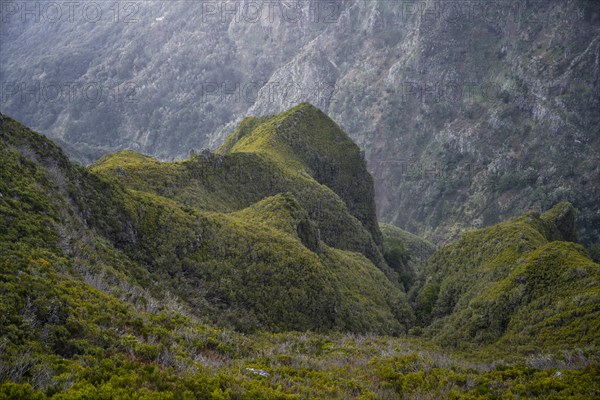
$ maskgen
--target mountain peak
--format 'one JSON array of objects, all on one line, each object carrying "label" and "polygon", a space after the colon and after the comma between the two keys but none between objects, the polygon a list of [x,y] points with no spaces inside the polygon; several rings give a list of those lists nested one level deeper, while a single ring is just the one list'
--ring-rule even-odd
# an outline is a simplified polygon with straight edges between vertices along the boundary
[{"label": "mountain peak", "polygon": [[363,154],[360,149],[336,123],[318,108],[309,103],[305,102],[277,115],[260,118],[246,118],[218,151],[222,154],[245,152],[257,153],[273,161],[285,169],[288,173],[301,176],[306,174],[335,192],[344,202],[350,211],[369,231],[378,245],[383,242],[376,219],[373,180],[367,169]]},{"label": "mountain peak", "polygon": [[343,152],[344,158],[348,156],[348,149],[351,153],[360,154],[359,149],[339,126],[317,107],[305,102],[279,114],[260,118],[254,117],[245,118],[234,133],[227,139],[225,143],[218,151],[222,153],[237,152],[256,152],[268,155],[275,161],[283,161],[283,164],[300,168],[307,165],[304,157],[309,153],[317,152],[321,153],[328,152],[330,156]]}]

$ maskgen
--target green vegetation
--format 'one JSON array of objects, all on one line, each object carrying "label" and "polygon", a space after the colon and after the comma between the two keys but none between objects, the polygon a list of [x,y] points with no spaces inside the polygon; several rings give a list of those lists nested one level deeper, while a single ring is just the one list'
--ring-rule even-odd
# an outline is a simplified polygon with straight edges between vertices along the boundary
[{"label": "green vegetation", "polygon": [[[149,157],[130,152],[122,152],[104,157],[92,166],[92,171],[128,191],[124,205],[136,239],[124,244],[114,243],[129,256],[143,265],[200,315],[215,324],[249,332],[256,329],[281,330],[340,330],[395,334],[406,332],[414,317],[395,273],[386,263],[377,242],[381,236],[375,221],[372,183],[358,149],[334,123],[314,107],[304,104],[276,117],[246,120],[217,154],[205,151],[184,162],[161,163]],[[339,194],[312,176],[315,172],[298,159],[294,160],[292,147],[305,136],[312,136],[315,141],[303,144],[303,156],[326,160],[336,176],[362,183],[357,189],[339,188]],[[350,155],[346,158],[329,142],[346,144]],[[241,147],[241,141],[256,143],[255,153]],[[306,135],[301,135],[289,126],[306,128]],[[375,237],[361,222],[360,217],[374,229]],[[257,142],[272,143],[279,139],[278,144],[257,146]],[[322,181],[333,178],[319,171]],[[371,214],[361,214],[362,210],[372,210]]]},{"label": "green vegetation", "polygon": [[461,239],[436,252],[429,261],[419,282],[413,290],[412,295],[418,320],[427,334],[443,345],[464,348],[494,343],[498,346],[509,346],[523,353],[534,352],[541,347],[549,351],[559,351],[563,349],[578,349],[588,353],[594,353],[600,344],[600,336],[596,334],[600,328],[600,266],[591,260],[581,245],[566,241],[574,239],[574,209],[569,203],[561,203],[542,215],[531,213],[511,221],[465,234]]},{"label": "green vegetation", "polygon": [[386,273],[392,280],[396,279],[385,264],[381,252],[381,234],[377,226],[373,195],[373,183],[358,148],[338,126],[319,110],[308,104],[302,104],[275,117],[246,119],[216,154],[205,151],[193,158],[179,163],[160,163],[150,158],[128,152],[121,152],[104,157],[92,166],[93,171],[111,178],[129,188],[170,198],[187,207],[210,211],[229,212],[245,208],[267,197],[286,192],[291,193],[306,211],[319,230],[319,238],[329,246],[362,253]]},{"label": "green vegetation", "polygon": [[[263,155],[278,164],[281,168],[294,175],[302,175],[307,174],[318,182],[330,188],[343,200],[351,214],[359,220],[371,234],[377,244],[381,244],[381,236],[376,221],[372,178],[366,168],[366,163],[361,154],[359,147],[341,130],[337,124],[317,108],[307,103],[303,103],[274,117],[268,118],[261,124],[254,122],[252,128],[247,124],[242,125],[239,133],[234,134],[231,141],[226,142],[219,152],[224,154],[240,152],[250,152]],[[253,129],[248,134],[243,131]]]},{"label": "green vegetation", "polygon": [[423,267],[428,258],[435,252],[435,247],[427,241],[397,227],[387,224],[381,223],[379,224],[384,240],[384,257],[389,266],[398,273],[399,278],[406,291],[410,290],[416,280],[417,274],[422,272]]},{"label": "green vegetation", "polygon": [[[7,117],[0,117],[0,399],[258,399],[346,398],[351,399],[440,398],[490,399],[505,398],[590,398],[600,394],[600,364],[597,355],[599,320],[598,266],[573,239],[574,209],[564,202],[543,215],[530,214],[503,224],[467,234],[461,240],[435,252],[432,245],[395,227],[382,225],[382,236],[372,214],[372,184],[356,147],[313,106],[303,105],[279,116],[246,120],[218,154],[204,152],[182,162],[163,163],[131,151],[105,156],[89,169],[72,165],[56,145]],[[292,140],[296,127],[304,132],[300,141]],[[340,143],[349,154],[338,153],[333,143]],[[354,180],[367,188],[353,187]]]}]

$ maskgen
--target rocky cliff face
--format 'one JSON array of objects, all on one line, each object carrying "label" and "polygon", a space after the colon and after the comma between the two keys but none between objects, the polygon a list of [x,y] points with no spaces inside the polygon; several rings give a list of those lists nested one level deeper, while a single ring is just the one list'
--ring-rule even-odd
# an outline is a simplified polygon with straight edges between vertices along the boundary
[{"label": "rocky cliff face", "polygon": [[600,197],[599,138],[600,113],[600,5],[591,1],[440,2],[427,0],[414,2],[310,1],[253,8],[252,2],[194,3],[141,3],[138,10],[121,10],[121,20],[128,11],[137,22],[130,23],[110,17],[94,22],[48,24],[11,16],[2,27],[3,45],[2,82],[23,82],[39,92],[53,83],[92,84],[114,95],[97,101],[90,92],[84,96],[92,101],[50,101],[50,88],[41,100],[4,84],[2,110],[73,147],[72,154],[88,160],[107,150],[130,148],[165,158],[183,158],[191,148],[218,147],[243,116],[272,114],[308,100],[333,117],[364,151],[374,177],[379,218],[440,242],[468,228],[486,226],[531,209],[546,209],[560,200],[569,200],[578,210],[579,238],[586,242],[598,242],[600,221],[596,201]]}]

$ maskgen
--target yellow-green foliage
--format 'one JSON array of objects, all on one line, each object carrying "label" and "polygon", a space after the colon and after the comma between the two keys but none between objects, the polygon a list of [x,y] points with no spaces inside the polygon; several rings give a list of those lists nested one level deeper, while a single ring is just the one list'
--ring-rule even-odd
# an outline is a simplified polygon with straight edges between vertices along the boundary
[{"label": "yellow-green foliage", "polygon": [[[268,198],[246,209],[226,214],[181,208],[174,201],[149,193],[130,191],[127,206],[135,232],[136,240],[123,247],[126,253],[145,266],[192,307],[197,315],[202,316],[220,325],[230,325],[243,330],[262,328],[272,330],[295,329],[339,329],[363,332],[373,331],[398,333],[402,324],[406,327],[412,318],[412,313],[400,291],[371,262],[363,258],[359,264],[341,256],[343,252],[332,254],[319,254],[326,245],[319,244],[317,229],[296,200],[290,195],[280,195]],[[353,318],[340,318],[336,315],[338,308],[344,313],[352,310]],[[358,298],[346,296],[348,290],[364,294]],[[351,275],[341,273],[347,269],[354,270]],[[384,290],[381,283],[388,283]]]},{"label": "yellow-green foliage", "polygon": [[[230,212],[244,209],[270,196],[288,192],[295,197],[319,230],[319,236],[322,241],[333,247],[360,252],[364,254],[383,270],[387,270],[380,251],[372,235],[358,219],[350,213],[347,204],[329,187],[318,182],[306,174],[288,173],[288,169],[258,153],[237,152],[223,155],[204,152],[188,160],[177,163],[161,163],[136,154],[131,161],[122,161],[132,152],[122,152],[112,156],[107,156],[93,166],[93,171],[135,190],[149,192],[172,199],[186,207],[208,211]],[[362,200],[372,205],[373,201],[372,195]],[[159,169],[164,166],[165,178],[161,178]],[[127,165],[133,166],[129,172]]]},{"label": "yellow-green foliage", "polygon": [[[199,339],[207,335],[187,328],[178,339],[176,359],[180,366],[147,360],[139,338],[128,336],[122,339],[126,357],[116,355],[102,359],[87,357],[84,361],[61,366],[61,373],[50,377],[47,388],[33,387],[27,380],[0,383],[0,399],[79,399],[83,398],[98,399],[128,398],[139,399],[309,399],[332,398],[355,399],[434,398],[465,399],[528,398],[539,399],[594,398],[600,393],[600,370],[590,364],[577,369],[549,367],[543,370],[523,364],[494,366],[490,364],[469,362],[440,354],[433,346],[421,342],[369,336],[333,335],[325,336],[305,333],[265,334],[243,337],[234,334],[218,333],[208,341]],[[186,352],[197,350],[195,363],[186,358]],[[191,336],[196,340],[195,347],[185,347]],[[235,344],[236,350],[231,352],[223,341]],[[51,366],[46,358],[42,365]]]},{"label": "yellow-green foliage", "polygon": [[[337,329],[394,333],[405,331],[414,317],[398,283],[398,276],[385,262],[379,246],[380,234],[375,222],[372,182],[358,148],[332,121],[314,107],[305,104],[274,117],[245,120],[217,154],[205,151],[183,162],[165,163],[131,152],[122,152],[104,157],[92,166],[93,172],[129,189],[123,199],[136,239],[120,246],[129,256],[145,265],[197,312],[215,323],[232,325],[239,329]],[[369,261],[351,254],[363,254]]]},{"label": "yellow-green foliage", "polygon": [[[378,246],[343,197],[306,174],[300,180],[282,173],[276,162],[254,153],[203,154],[180,163],[163,163],[127,151],[104,158],[90,171],[70,164],[57,146],[5,116],[0,118],[0,399],[290,399],[323,398],[366,399],[428,398],[470,399],[533,398],[543,399],[594,398],[600,395],[600,372],[597,355],[598,309],[598,268],[577,244],[549,240],[568,237],[569,209],[540,216],[531,215],[466,236],[457,246],[448,246],[433,256],[415,293],[421,320],[436,319],[427,332],[443,327],[436,337],[442,343],[473,332],[476,343],[503,330],[495,348],[486,347],[479,352],[444,351],[424,338],[374,336],[366,332],[402,333],[414,323],[413,313],[385,263],[374,265]],[[392,233],[395,261],[410,253],[412,243]],[[347,244],[336,248],[321,237],[328,221]],[[271,118],[247,120],[241,138]],[[465,311],[444,308],[439,299],[467,305]],[[230,327],[257,331],[248,335]],[[266,332],[296,329],[304,332]]]},{"label": "yellow-green foliage", "polygon": [[[159,282],[161,288],[174,294],[194,315],[221,326],[228,326],[243,330],[342,330],[396,334],[406,330],[414,316],[400,288],[382,273],[387,267],[382,260],[379,268],[355,251],[360,251],[376,259],[381,257],[369,234],[357,219],[349,214],[344,203],[332,190],[310,178],[289,179],[271,162],[262,160],[260,155],[237,153],[225,156],[203,153],[185,162],[163,163],[129,150],[102,158],[92,168],[92,174],[65,163],[61,172],[62,185],[73,189],[63,193],[50,186],[45,193],[57,202],[55,209],[83,217],[74,219],[86,226],[75,226],[72,220],[55,220],[61,231],[82,231],[96,246],[82,245],[77,237],[80,232],[71,232],[68,239],[78,252],[98,252],[97,246],[105,240],[116,247],[102,256],[113,259],[102,263],[108,265],[116,259],[110,253],[125,255],[116,265],[128,265],[138,282]],[[324,243],[319,226],[331,223],[337,235]],[[36,166],[41,178],[27,176],[31,185],[47,175],[46,164]],[[326,242],[342,243],[346,243],[338,252]],[[313,205],[313,216],[304,207],[304,203]],[[75,182],[71,180],[72,169],[77,171]],[[312,219],[318,206],[318,223]],[[27,136],[38,139],[36,134],[28,131]],[[270,189],[280,194],[269,196]],[[41,236],[34,232],[29,236]]]},{"label": "yellow-green foliage", "polygon": [[579,244],[561,241],[547,241],[562,237],[572,238],[572,225],[567,221],[574,219],[572,205],[562,203],[541,216],[533,213],[499,225],[465,234],[460,240],[438,251],[430,260],[413,296],[416,306],[417,316],[423,324],[431,323],[425,331],[446,345],[463,347],[475,343],[494,343],[527,352],[542,347],[547,349],[598,348],[600,338],[596,333],[600,327],[600,286],[600,266],[592,261]]},{"label": "yellow-green foliage", "polygon": [[106,155],[90,166],[93,170],[102,171],[106,171],[108,175],[118,176],[128,187],[138,190],[155,192],[161,196],[170,197],[181,184],[185,167],[180,163],[164,163],[150,157],[131,151],[122,151],[117,153]]},{"label": "yellow-green foliage", "polygon": [[332,189],[345,203],[349,210],[369,231],[377,244],[381,244],[381,235],[378,228],[373,200],[373,182],[358,147],[339,127],[336,123],[315,107],[307,103],[303,103],[278,115],[267,118],[247,120],[218,151],[222,154],[228,154],[240,152],[260,154],[277,164],[285,173],[298,178],[307,175]]}]

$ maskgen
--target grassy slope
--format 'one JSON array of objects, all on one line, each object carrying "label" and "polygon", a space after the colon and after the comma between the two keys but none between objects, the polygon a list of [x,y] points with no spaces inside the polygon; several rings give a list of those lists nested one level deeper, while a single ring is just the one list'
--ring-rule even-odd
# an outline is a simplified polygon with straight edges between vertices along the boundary
[{"label": "grassy slope", "polygon": [[[374,330],[391,333],[407,329],[413,318],[402,292],[373,270],[373,261],[392,283],[398,281],[397,274],[388,267],[373,236],[350,211],[348,204],[354,204],[356,209],[373,207],[372,183],[357,148],[333,122],[310,105],[302,105],[277,117],[245,120],[219,154],[205,152],[183,162],[163,163],[132,152],[122,152],[106,156],[91,167],[93,171],[126,187],[147,205],[153,198],[171,205],[150,212],[131,210],[132,215],[136,215],[141,241],[125,248],[127,252],[167,279],[184,275],[187,280],[177,282],[178,292],[185,286],[185,298],[204,314],[215,315],[215,306],[220,314],[219,320],[232,322],[239,330],[259,326],[270,329],[327,329]],[[311,136],[320,137],[320,141],[310,143],[335,171],[335,176],[356,179],[362,174],[367,190],[350,190],[343,193],[364,196],[360,200],[364,205],[346,202],[329,187],[319,182],[308,173],[313,171],[294,155],[299,151],[288,146],[286,141],[276,146],[256,146],[255,152],[241,145],[239,140],[270,141],[274,127],[293,123],[314,127],[317,132],[296,131],[298,137]],[[273,205],[282,192],[305,214],[301,221],[285,213],[275,212],[261,202]],[[290,224],[300,233],[283,241],[273,227]],[[336,153],[330,141],[347,146],[350,156],[345,159]],[[176,217],[182,213],[167,211],[174,206],[189,214],[195,223]],[[290,308],[309,315],[299,319],[284,315]],[[274,297],[281,300],[282,310],[276,313],[270,299]],[[241,284],[239,271],[245,271],[245,279],[253,279],[246,288]],[[249,218],[243,210],[255,210],[261,208],[259,217]],[[352,267],[347,275],[334,267],[346,263]],[[199,299],[189,287],[201,287],[204,292]],[[289,280],[284,286],[285,277],[302,276],[302,281]],[[285,292],[301,294],[284,300]],[[361,294],[349,297],[340,295],[349,291]],[[355,257],[348,252],[358,252],[368,258]],[[156,230],[163,230],[165,234],[156,237]],[[253,284],[261,286],[261,290],[250,289]],[[256,220],[262,220],[261,228],[257,229]],[[310,151],[304,143],[304,155]],[[264,243],[262,253],[256,250]],[[376,237],[381,235],[376,227]]]},{"label": "grassy slope", "polygon": [[366,168],[366,164],[357,145],[341,130],[337,124],[317,108],[307,103],[303,103],[276,116],[260,119],[251,119],[241,125],[237,132],[232,135],[217,152],[222,154],[243,153],[249,152],[262,155],[277,164],[285,173],[297,178],[307,175],[334,191],[345,203],[350,213],[360,221],[370,233],[377,244],[381,245],[381,234],[378,228],[375,214],[373,181]]},{"label": "grassy slope", "polygon": [[534,213],[491,227],[467,233],[459,240],[436,252],[430,260],[413,294],[418,318],[422,324],[431,324],[425,329],[426,333],[445,345],[463,347],[494,343],[527,352],[540,348],[553,349],[579,348],[594,352],[600,343],[597,333],[600,328],[600,291],[598,285],[600,278],[600,266],[592,261],[580,245],[563,240],[572,240],[574,213],[571,204],[561,203],[541,216]]},{"label": "grassy slope", "polygon": [[264,198],[284,192],[291,192],[318,226],[320,239],[329,246],[362,253],[385,272],[393,280],[397,279],[385,264],[381,252],[381,236],[375,217],[372,180],[361,157],[359,149],[336,124],[312,105],[303,104],[281,114],[267,118],[249,118],[243,121],[216,155],[206,152],[180,163],[163,163],[164,177],[157,161],[129,152],[122,152],[104,157],[92,166],[94,171],[114,178],[127,187],[168,197],[190,207],[206,210],[229,212],[248,207]]}]

